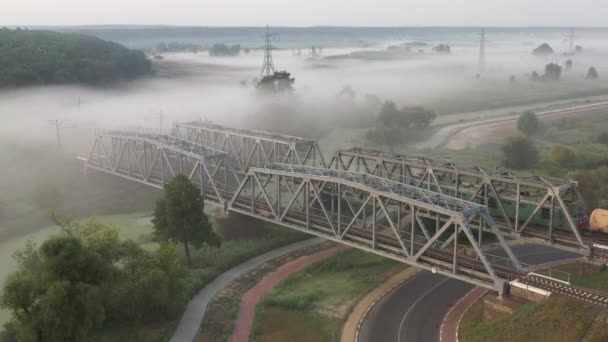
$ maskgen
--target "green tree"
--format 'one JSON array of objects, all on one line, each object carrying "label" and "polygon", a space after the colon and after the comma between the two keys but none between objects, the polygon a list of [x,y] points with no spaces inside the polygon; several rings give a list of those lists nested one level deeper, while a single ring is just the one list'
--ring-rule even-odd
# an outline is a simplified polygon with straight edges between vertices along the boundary
[{"label": "green tree", "polygon": [[596,140],[598,143],[608,145],[608,131],[604,131],[606,132],[602,132],[597,136]]},{"label": "green tree", "polygon": [[157,201],[153,221],[156,236],[161,240],[168,240],[183,244],[187,261],[191,267],[192,264],[189,247],[191,245],[198,249],[205,244],[219,246],[220,241],[218,237],[214,232],[207,216],[204,212],[204,201],[199,190],[190,180],[186,175],[177,175],[168,183],[164,187],[164,196]]},{"label": "green tree", "polygon": [[295,78],[292,78],[290,73],[286,71],[281,71],[277,72],[275,71],[273,75],[265,76],[256,84],[256,88],[262,91],[269,93],[278,93],[293,92],[293,85],[295,81]]},{"label": "green tree", "polygon": [[538,156],[538,152],[531,141],[525,137],[521,136],[514,136],[508,138],[506,142],[501,146],[501,150],[503,158],[503,165],[509,168],[520,169],[532,167],[537,162]]},{"label": "green tree", "polygon": [[559,65],[555,63],[550,63],[545,66],[545,74],[544,76],[546,80],[557,81],[561,78],[562,67]]},{"label": "green tree", "polygon": [[28,245],[27,249],[16,257],[19,266],[18,271],[10,275],[5,283],[3,293],[0,299],[2,306],[11,310],[16,321],[18,334],[21,340],[42,341],[84,341],[92,330],[100,326],[104,319],[105,313],[101,285],[110,275],[108,265],[104,262],[104,258],[95,252],[86,248],[80,239],[69,234],[52,237],[43,243],[38,251],[33,244]]},{"label": "green tree", "polygon": [[545,55],[549,55],[554,53],[554,51],[550,45],[546,43],[544,43],[542,44],[533,50],[533,54],[539,56]]},{"label": "green tree", "polygon": [[522,113],[519,118],[517,122],[517,126],[520,131],[526,135],[530,136],[537,132],[539,125],[539,121],[534,112],[530,111],[525,111],[527,112]]},{"label": "green tree", "polygon": [[571,174],[571,178],[579,182],[579,186],[586,205],[590,208],[608,208],[608,167],[603,167],[592,170],[580,170]]},{"label": "green tree", "polygon": [[595,67],[590,67],[586,76],[586,79],[591,80],[595,80],[599,78],[599,75]]},{"label": "green tree", "polygon": [[570,167],[576,164],[577,157],[575,152],[570,148],[564,145],[555,145],[551,151],[551,157],[554,163],[563,167]]}]

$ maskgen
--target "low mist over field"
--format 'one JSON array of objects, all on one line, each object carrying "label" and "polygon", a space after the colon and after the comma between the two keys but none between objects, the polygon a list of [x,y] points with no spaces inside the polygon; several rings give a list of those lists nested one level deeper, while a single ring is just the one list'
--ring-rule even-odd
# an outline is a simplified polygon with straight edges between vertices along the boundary
[{"label": "low mist over field", "polygon": [[[110,128],[159,130],[162,120],[163,130],[169,131],[174,121],[208,120],[227,125],[271,130],[316,138],[327,137],[334,129],[345,128],[365,129],[374,126],[381,102],[392,99],[398,106],[423,106],[438,113],[438,123],[446,115],[604,94],[608,88],[608,78],[602,75],[608,68],[608,34],[602,30],[583,30],[576,42],[584,51],[573,57],[564,55],[569,49],[569,43],[563,39],[569,30],[507,29],[487,30],[486,69],[478,78],[479,29],[390,30],[385,36],[375,31],[373,35],[362,31],[367,40],[355,41],[357,29],[350,29],[341,43],[332,29],[329,42],[318,28],[296,36],[293,43],[288,30],[282,29],[283,34],[274,43],[274,65],[277,70],[288,70],[295,79],[293,94],[272,96],[262,94],[253,86],[261,71],[263,51],[256,48],[245,54],[245,47],[262,46],[263,28],[245,36],[240,54],[233,57],[212,57],[201,42],[199,52],[161,53],[148,50],[154,73],[143,78],[98,86],[39,86],[0,90],[0,112],[4,120],[0,129],[1,149],[11,151],[0,153],[0,163],[6,171],[0,183],[0,203],[4,208],[0,220],[0,229],[11,227],[28,211],[37,210],[34,201],[39,192],[66,191],[65,181],[79,176],[76,155],[87,155],[95,129]],[[544,73],[544,65],[553,61],[563,66],[568,59],[573,59],[573,67],[562,72],[561,80],[556,82],[534,82],[529,79],[532,72]],[[545,41],[555,49],[552,55],[534,56],[531,51]],[[48,120],[59,120],[62,152],[58,155],[55,129]],[[597,68],[601,77],[596,81],[585,80],[585,74],[591,65]],[[451,54],[438,54],[432,48],[441,43],[451,45]],[[162,37],[153,39],[144,40],[152,47],[164,41]],[[336,142],[344,146],[354,143],[348,139]],[[66,169],[65,163],[71,163],[70,172],[53,172]],[[322,49],[313,57],[311,48],[316,45],[315,50]],[[335,146],[322,146],[331,153]],[[45,217],[46,208],[39,216]]]}]

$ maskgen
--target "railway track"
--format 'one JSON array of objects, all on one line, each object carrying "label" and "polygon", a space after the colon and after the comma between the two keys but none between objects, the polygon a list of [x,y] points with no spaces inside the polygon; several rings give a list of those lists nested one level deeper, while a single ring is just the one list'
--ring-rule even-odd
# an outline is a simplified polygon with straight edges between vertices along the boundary
[{"label": "railway track", "polygon": [[[494,264],[493,268],[497,275],[506,280],[511,281],[516,280],[523,284],[561,295],[567,296],[579,301],[608,308],[608,296],[581,289],[575,288],[563,282],[531,273],[520,272],[513,268]],[[381,233],[376,233],[375,238],[369,229],[353,226],[344,237],[346,241],[363,246],[369,247],[375,242],[375,248],[386,253],[405,258],[406,256],[401,249],[399,241],[394,237]],[[464,251],[458,258],[458,271],[465,273],[480,280],[489,280],[480,275],[485,266],[479,259],[468,257]],[[421,258],[426,259],[427,265],[448,270],[447,266],[453,262],[451,253],[436,249],[429,249]],[[332,228],[328,226],[326,218],[321,215],[310,214],[309,219],[309,231],[324,234],[333,234]],[[287,222],[299,225],[306,221],[306,217],[293,209],[283,218]],[[258,213],[270,212],[268,204],[261,200],[254,200],[254,211]],[[243,209],[251,209],[251,199],[237,198],[235,204]],[[218,190],[223,199],[232,199],[233,192],[222,189]],[[414,238],[414,248],[420,248],[424,245],[424,241],[418,241]],[[587,237],[587,241],[607,241],[608,239],[595,239],[598,235]],[[212,187],[205,187],[205,193],[214,194]],[[205,197],[215,202],[219,202],[215,195]],[[376,229],[388,228],[380,225]],[[603,255],[608,256],[608,248]],[[412,241],[405,241],[408,246]]]},{"label": "railway track", "polygon": [[570,297],[576,300],[604,307],[608,307],[608,296],[576,288],[561,282],[553,280],[532,274],[529,274],[524,277],[517,280],[524,284],[562,295]]}]

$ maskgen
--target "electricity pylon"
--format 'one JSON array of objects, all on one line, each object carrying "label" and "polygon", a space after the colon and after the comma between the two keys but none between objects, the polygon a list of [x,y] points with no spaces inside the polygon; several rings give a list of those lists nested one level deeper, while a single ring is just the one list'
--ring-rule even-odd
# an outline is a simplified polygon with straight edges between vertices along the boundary
[{"label": "electricity pylon", "polygon": [[270,76],[274,74],[275,70],[273,62],[272,51],[274,48],[272,45],[272,38],[279,35],[275,33],[270,33],[268,24],[267,26],[265,36],[264,56],[264,60],[262,69],[260,75],[260,79],[266,76]]},{"label": "electricity pylon", "polygon": [[488,41],[485,38],[485,29],[481,28],[480,41],[480,49],[479,54],[478,71],[479,75],[485,71],[486,64],[485,55],[485,45]]},{"label": "electricity pylon", "polygon": [[575,36],[575,30],[572,28],[570,31],[570,35],[567,37],[569,40],[570,45],[569,52],[570,55],[574,55],[575,53],[575,44],[574,40]]}]

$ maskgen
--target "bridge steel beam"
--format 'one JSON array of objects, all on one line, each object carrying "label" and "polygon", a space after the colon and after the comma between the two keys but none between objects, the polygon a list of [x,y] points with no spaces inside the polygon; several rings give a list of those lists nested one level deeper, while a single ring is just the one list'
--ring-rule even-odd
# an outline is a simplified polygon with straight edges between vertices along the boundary
[{"label": "bridge steel beam", "polygon": [[[368,174],[283,164],[273,164],[260,168],[250,168],[230,202],[228,210],[246,215],[321,237],[467,282],[503,293],[511,276],[524,270],[484,206]],[[474,220],[482,220],[495,235],[501,249],[507,256],[500,265],[482,250],[481,242],[476,239],[470,222]],[[454,249],[443,250],[438,247],[453,231],[464,236],[462,244],[454,243]],[[442,219],[442,223],[435,231],[423,230],[425,218],[418,217],[419,212]],[[287,183],[292,183],[293,192],[286,188]],[[371,221],[365,218],[365,213],[374,217]],[[383,217],[373,214],[382,211]],[[320,190],[324,184],[325,191]]]},{"label": "bridge steel beam", "polygon": [[286,135],[253,130],[231,128],[204,122],[190,122],[188,123],[175,123],[173,130],[173,135],[182,139],[223,151],[228,153],[235,163],[234,165],[244,174],[249,167],[260,167],[268,164],[279,163],[326,167],[325,161],[316,140]]},{"label": "bridge steel beam", "polygon": [[189,177],[200,189],[204,199],[225,207],[241,181],[242,176],[237,173],[233,168],[227,153],[203,146],[171,136],[156,134],[148,134],[136,132],[116,131],[100,131],[97,135],[88,157],[85,162],[85,170],[96,170],[125,178],[158,188],[162,189],[165,184],[178,174],[183,174]]},{"label": "bridge steel beam", "polygon": [[[584,241],[577,227],[576,217],[585,215],[584,210],[577,209],[574,202],[580,202],[578,187],[578,183],[570,180],[521,174],[506,169],[489,170],[476,166],[467,166],[457,165],[451,161],[373,151],[355,148],[337,151],[333,156],[328,167],[332,169],[365,172],[381,177],[424,188],[458,198],[463,198],[492,208],[491,215],[506,235],[516,238],[529,240],[549,245],[566,250],[589,255],[590,251],[588,244]],[[566,230],[556,231],[554,225],[556,213],[561,213],[565,221]],[[534,218],[540,214],[547,219],[547,224],[534,223]],[[522,208],[524,203],[533,208],[532,213],[524,214]],[[506,206],[510,206],[515,215],[509,215]],[[482,230],[488,230],[485,225]],[[482,226],[478,219],[477,223]]]}]

